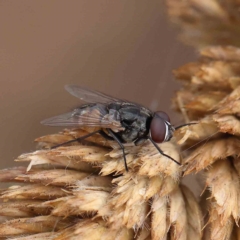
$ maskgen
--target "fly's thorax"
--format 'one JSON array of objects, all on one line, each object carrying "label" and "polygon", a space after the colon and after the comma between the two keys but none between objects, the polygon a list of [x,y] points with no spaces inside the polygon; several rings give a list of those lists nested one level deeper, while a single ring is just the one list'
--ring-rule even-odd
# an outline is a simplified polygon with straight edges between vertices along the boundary
[{"label": "fly's thorax", "polygon": [[107,106],[108,111],[112,110],[113,109],[117,111],[119,111],[120,107],[121,109],[122,103],[118,102],[112,102],[114,103],[109,103]]},{"label": "fly's thorax", "polygon": [[152,116],[150,110],[133,103],[114,102],[107,105],[107,109],[108,113],[106,114],[104,118],[107,119],[113,123],[113,125],[115,125],[119,127],[116,129],[111,128],[117,135],[120,140],[125,143],[133,142],[139,138],[148,135],[149,131],[149,120]]},{"label": "fly's thorax", "polygon": [[119,133],[124,142],[133,142],[140,138],[141,138],[148,135],[149,131],[148,124],[150,118],[151,118],[145,111],[141,111],[141,108],[139,108],[135,106],[129,106],[126,108],[121,109],[120,118],[121,116],[121,122],[122,124],[125,128],[125,130],[120,133]]}]

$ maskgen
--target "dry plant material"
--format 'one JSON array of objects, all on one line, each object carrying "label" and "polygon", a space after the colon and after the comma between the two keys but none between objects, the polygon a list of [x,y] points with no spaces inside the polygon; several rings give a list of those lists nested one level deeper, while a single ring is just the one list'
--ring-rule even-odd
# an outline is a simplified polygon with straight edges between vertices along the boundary
[{"label": "dry plant material", "polygon": [[[192,45],[196,47],[200,47],[208,45],[228,45],[239,46],[240,30],[239,0],[229,0],[225,1],[215,0],[166,0],[167,5],[168,9],[168,13],[171,21],[178,25],[181,29],[181,38],[187,43]],[[231,59],[236,60],[234,57],[240,54],[235,51],[232,55],[231,52],[232,50],[230,46],[229,50]],[[222,56],[221,51],[217,51],[217,55],[221,57]]]},{"label": "dry plant material", "polygon": [[[128,239],[147,240],[185,240],[190,239],[231,240],[240,239],[239,223],[240,209],[240,141],[240,49],[238,49],[240,28],[239,3],[235,0],[230,1],[208,0],[201,1],[193,0],[166,0],[171,20],[182,25],[182,36],[185,41],[200,48],[201,57],[199,61],[187,64],[174,71],[175,77],[183,83],[183,88],[178,91],[174,100],[175,109],[181,113],[186,122],[195,121],[199,124],[184,127],[178,130],[175,135],[176,142],[182,147],[182,157],[173,141],[161,144],[162,151],[185,165],[181,167],[158,153],[153,145],[133,146],[125,146],[127,163],[130,171],[126,172],[124,167],[122,152],[115,143],[104,139],[99,135],[92,136],[82,143],[76,143],[50,150],[51,147],[84,135],[91,130],[87,128],[77,129],[67,129],[59,133],[38,138],[38,151],[22,154],[15,161],[29,163],[28,167],[19,167],[0,171],[0,181],[5,182],[13,182],[11,186],[0,190],[0,238],[20,240],[38,239],[65,240],[89,239],[124,240]],[[180,183],[182,175],[199,172],[205,174],[205,193],[209,191],[209,198],[205,199],[208,205],[208,214],[205,223],[198,203],[191,191]],[[209,44],[219,44],[216,46],[201,48]],[[230,43],[234,46],[225,46]]]},{"label": "dry plant material", "polygon": [[[201,239],[202,217],[198,204],[190,190],[179,184],[182,173],[182,169],[178,165],[159,153],[153,145],[149,143],[139,146],[126,145],[127,160],[130,171],[126,172],[121,151],[114,142],[103,140],[98,134],[85,144],[76,143],[70,146],[64,146],[54,149],[48,148],[67,140],[86,134],[87,129],[64,130],[58,134],[49,135],[37,139],[40,150],[20,155],[15,161],[29,163],[27,168],[23,167],[1,170],[0,174],[2,182],[14,182],[9,188],[1,190],[0,195],[2,202],[0,209],[0,216],[8,218],[0,223],[0,238],[9,238],[23,240],[44,238],[53,240],[74,239],[117,239],[121,240],[132,239],[144,240],[151,239],[164,239],[168,237],[173,240],[187,239],[194,235],[196,239]],[[173,141],[161,144],[162,150],[180,163],[181,159],[177,148]],[[194,217],[196,222],[191,222]]]},{"label": "dry plant material", "polygon": [[[208,219],[206,223],[205,230],[204,239],[217,240],[238,239],[238,231],[240,212],[240,197],[239,172],[240,141],[239,137],[240,133],[240,81],[240,59],[239,57],[240,49],[233,47],[226,47],[215,46],[203,48],[200,52],[201,58],[198,62],[186,65],[175,70],[174,74],[183,84],[183,88],[177,94],[174,100],[175,108],[183,114],[183,118],[198,122],[198,124],[186,127],[179,130],[176,135],[178,143],[181,144],[185,154],[184,160],[184,174],[186,175],[191,173],[204,172],[205,186],[205,191],[210,191],[210,196],[207,200],[208,204]],[[184,96],[183,92],[190,92],[191,94]]]}]

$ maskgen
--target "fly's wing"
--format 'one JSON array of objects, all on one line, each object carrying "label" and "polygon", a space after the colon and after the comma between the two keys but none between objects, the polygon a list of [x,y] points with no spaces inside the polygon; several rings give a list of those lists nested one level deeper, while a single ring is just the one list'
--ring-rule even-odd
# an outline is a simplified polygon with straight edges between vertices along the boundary
[{"label": "fly's wing", "polygon": [[51,118],[45,120],[40,123],[51,126],[75,127],[88,126],[106,128],[110,128],[117,131],[124,129],[121,124],[120,119],[119,112],[113,109],[107,110],[107,104],[113,103],[120,104],[133,104],[142,108],[140,105],[121,100],[96,91],[91,90],[81,87],[73,85],[66,85],[65,88],[70,94],[86,102],[91,103],[76,109],[72,112],[64,114]]},{"label": "fly's wing", "polygon": [[109,96],[100,92],[95,91],[85,88],[74,85],[66,85],[65,88],[70,94],[78,98],[83,101],[90,103],[100,103],[105,104],[113,102],[123,102],[122,100]]},{"label": "fly's wing", "polygon": [[41,122],[42,124],[50,126],[74,127],[80,127],[87,126],[94,127],[109,128],[113,129],[117,131],[122,130],[124,129],[121,124],[119,114],[118,112],[114,110],[108,111],[105,105],[103,104],[92,104],[90,105],[86,105],[82,107],[78,108],[71,112],[56,116],[45,120]]},{"label": "fly's wing", "polygon": [[75,85],[66,85],[65,88],[70,94],[78,98],[83,101],[90,103],[100,103],[105,104],[117,102],[118,103],[132,104],[138,106],[139,108],[143,108],[150,112],[152,112],[150,110],[137,103],[124,100],[112,97],[103,93]]}]

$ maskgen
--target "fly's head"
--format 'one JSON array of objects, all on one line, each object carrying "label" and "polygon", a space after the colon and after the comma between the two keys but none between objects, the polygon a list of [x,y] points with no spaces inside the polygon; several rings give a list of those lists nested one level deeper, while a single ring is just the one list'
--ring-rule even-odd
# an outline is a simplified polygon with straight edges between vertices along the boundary
[{"label": "fly's head", "polygon": [[171,139],[175,130],[175,128],[171,125],[169,116],[164,112],[160,111],[156,112],[155,112],[150,125],[150,135],[153,141],[157,143],[160,143],[168,141]]}]

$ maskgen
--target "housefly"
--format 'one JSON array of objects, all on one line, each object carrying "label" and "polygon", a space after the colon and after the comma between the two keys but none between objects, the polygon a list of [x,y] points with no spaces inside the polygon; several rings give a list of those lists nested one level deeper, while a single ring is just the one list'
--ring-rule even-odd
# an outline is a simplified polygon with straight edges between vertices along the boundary
[{"label": "housefly", "polygon": [[68,85],[64,88],[72,95],[88,103],[76,108],[71,112],[67,113],[47,119],[41,122],[42,124],[50,126],[75,127],[80,127],[84,126],[93,127],[99,127],[100,129],[79,138],[58,145],[52,148],[54,148],[73,142],[85,139],[95,134],[101,134],[105,139],[114,140],[118,143],[120,148],[122,149],[124,162],[126,171],[128,170],[124,148],[124,143],[133,142],[136,146],[148,140],[156,147],[159,153],[173,161],[178,165],[182,165],[174,159],[163,152],[157,144],[168,141],[172,138],[174,130],[188,124],[181,125],[175,128],[171,125],[169,116],[164,112],[161,111],[153,112],[146,108],[138,104],[111,97],[102,93],[73,85]]}]

